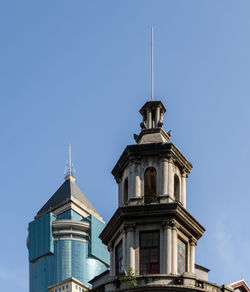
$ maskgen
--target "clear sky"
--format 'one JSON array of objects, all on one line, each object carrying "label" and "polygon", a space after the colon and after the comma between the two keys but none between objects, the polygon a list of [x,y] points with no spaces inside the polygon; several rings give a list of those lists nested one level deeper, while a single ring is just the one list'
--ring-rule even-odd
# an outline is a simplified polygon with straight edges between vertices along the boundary
[{"label": "clear sky", "polygon": [[250,238],[249,217],[250,195],[249,183],[250,147],[250,0],[137,0],[115,1],[59,0],[0,0],[0,7],[0,133],[1,145],[0,190],[1,202],[0,223],[1,229],[0,252],[0,275],[1,291],[28,292],[28,256],[26,246],[27,226],[41,207],[63,182],[68,143],[72,143],[72,157],[76,170],[76,182],[107,222],[117,208],[117,185],[110,172],[127,144],[133,144],[133,133],[139,133],[140,116],[138,110],[150,96],[150,26],[155,26],[155,97],[163,101],[167,109],[164,128],[173,132],[172,140],[193,164],[193,169],[188,179],[187,192],[187,209],[207,228],[204,236],[199,240],[196,255],[196,263],[211,269],[209,280],[221,284],[228,283],[244,278],[250,285]]}]

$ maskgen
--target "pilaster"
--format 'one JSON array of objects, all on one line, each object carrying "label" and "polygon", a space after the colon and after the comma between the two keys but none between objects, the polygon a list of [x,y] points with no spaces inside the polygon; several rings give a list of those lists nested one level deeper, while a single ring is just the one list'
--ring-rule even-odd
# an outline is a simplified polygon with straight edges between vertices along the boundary
[{"label": "pilaster", "polygon": [[123,203],[123,195],[122,184],[122,180],[120,176],[117,180],[118,188],[118,203],[120,207]]},{"label": "pilaster", "polygon": [[195,271],[195,250],[196,240],[194,240],[193,237],[190,241],[190,269],[189,269],[191,273],[193,273],[194,275]]},{"label": "pilaster", "polygon": [[140,197],[141,195],[141,177],[140,179],[141,171],[141,161],[139,159],[135,159],[137,160],[134,160],[134,169],[135,181],[135,185],[134,196],[136,197]]},{"label": "pilaster", "polygon": [[172,240],[172,230],[173,220],[167,220],[162,223],[164,231],[164,246],[163,257],[162,257],[164,269],[164,273],[169,274],[173,273],[172,272],[172,247],[173,249]]},{"label": "pilaster", "polygon": [[181,203],[182,203],[184,208],[186,208],[186,182],[187,174],[185,170],[182,170],[181,173]]},{"label": "pilaster", "polygon": [[128,186],[128,200],[129,200],[134,196],[135,182],[134,168],[134,164],[132,160],[129,164],[129,172],[128,183],[129,181]]},{"label": "pilaster", "polygon": [[168,161],[166,157],[161,157],[160,162],[161,168],[160,166],[161,172],[161,182],[160,180],[161,188],[161,195],[166,196],[167,196],[168,192]]},{"label": "pilaster", "polygon": [[173,164],[173,160],[171,156],[168,160],[168,180],[167,184],[168,188],[169,202],[173,202],[174,200],[174,177]]},{"label": "pilaster", "polygon": [[173,274],[177,274],[177,225],[174,221],[173,223],[172,230],[172,272]]},{"label": "pilaster", "polygon": [[122,245],[123,251],[122,249],[123,253],[123,268],[125,271],[127,264],[126,256],[127,254],[127,232],[126,228],[123,228],[122,231]]},{"label": "pilaster", "polygon": [[115,261],[114,248],[113,244],[111,244],[108,246],[108,250],[110,254],[110,276],[115,276]]},{"label": "pilaster", "polygon": [[127,257],[126,270],[129,266],[130,267],[133,269],[134,272],[135,268],[135,227],[136,225],[132,223],[126,225],[127,235],[127,248],[126,246],[127,253]]}]

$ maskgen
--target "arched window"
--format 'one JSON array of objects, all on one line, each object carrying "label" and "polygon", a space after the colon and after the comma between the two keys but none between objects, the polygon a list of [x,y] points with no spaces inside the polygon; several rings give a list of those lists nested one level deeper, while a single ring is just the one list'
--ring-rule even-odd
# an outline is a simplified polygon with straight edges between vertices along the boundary
[{"label": "arched window", "polygon": [[127,177],[124,181],[123,190],[123,202],[125,205],[128,201],[128,179]]},{"label": "arched window", "polygon": [[144,202],[145,204],[149,204],[153,202],[156,202],[156,170],[152,167],[148,168],[147,168],[144,175]]},{"label": "arched window", "polygon": [[180,201],[180,182],[179,178],[177,174],[175,174],[174,179],[174,196],[176,201]]}]

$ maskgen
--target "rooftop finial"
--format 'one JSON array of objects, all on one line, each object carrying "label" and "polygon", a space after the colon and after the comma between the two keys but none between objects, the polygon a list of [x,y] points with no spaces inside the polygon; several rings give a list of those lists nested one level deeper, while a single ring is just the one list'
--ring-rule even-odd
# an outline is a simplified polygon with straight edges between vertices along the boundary
[{"label": "rooftop finial", "polygon": [[71,161],[71,144],[69,144],[68,151],[68,159],[65,170],[65,180],[69,179],[70,178],[74,178],[74,167]]},{"label": "rooftop finial", "polygon": [[154,100],[154,29],[155,28],[151,27],[151,100]]}]

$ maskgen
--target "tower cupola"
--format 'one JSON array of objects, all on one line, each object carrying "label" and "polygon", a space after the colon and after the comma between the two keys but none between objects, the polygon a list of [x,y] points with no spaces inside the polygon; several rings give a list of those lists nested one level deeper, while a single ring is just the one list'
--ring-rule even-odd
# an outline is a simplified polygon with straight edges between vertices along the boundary
[{"label": "tower cupola", "polygon": [[138,144],[152,143],[163,142],[168,142],[170,138],[170,133],[171,132],[167,133],[163,130],[163,121],[164,113],[166,112],[166,108],[165,107],[161,101],[153,101],[153,100],[145,103],[141,109],[139,111],[142,116],[142,121],[140,124],[141,128],[141,132],[139,136],[135,135],[135,139]]},{"label": "tower cupola", "polygon": [[144,106],[140,109],[139,113],[140,112],[143,118],[143,121],[141,125],[142,129],[147,128],[145,129],[157,128],[161,128],[163,124],[163,116],[166,111],[165,107],[164,106],[161,101],[149,101],[144,104]]},{"label": "tower cupola", "polygon": [[163,128],[163,116],[166,111],[165,107],[161,101],[147,101],[139,111],[143,118],[141,125],[141,132],[135,139],[137,144],[133,145],[128,145],[117,162],[112,172],[119,186],[119,206],[130,205],[139,205],[155,203],[165,203],[178,202],[186,209],[186,179],[191,170],[192,165],[184,156],[174,144],[169,142],[171,134],[170,130],[167,134]]}]

